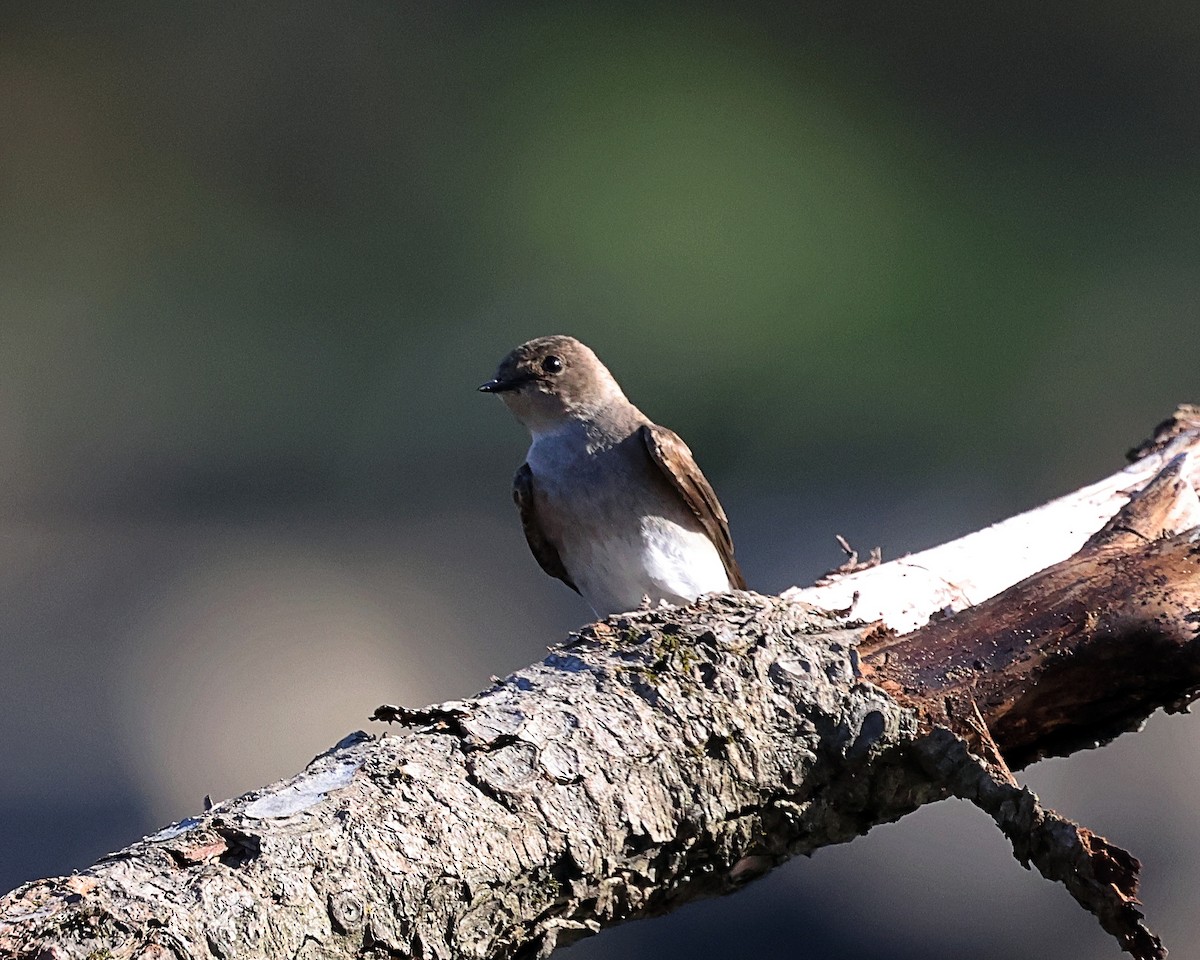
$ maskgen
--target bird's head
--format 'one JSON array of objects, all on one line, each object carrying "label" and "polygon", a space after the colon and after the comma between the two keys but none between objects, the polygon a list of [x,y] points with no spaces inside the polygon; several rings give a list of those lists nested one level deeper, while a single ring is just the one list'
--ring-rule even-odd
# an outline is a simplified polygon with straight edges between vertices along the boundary
[{"label": "bird's head", "polygon": [[624,400],[624,394],[611,374],[590,348],[570,336],[555,335],[533,339],[515,348],[501,361],[494,378],[481,385],[480,391],[499,395],[519,421],[533,432],[550,431],[568,420],[592,418],[602,409],[615,401]]}]

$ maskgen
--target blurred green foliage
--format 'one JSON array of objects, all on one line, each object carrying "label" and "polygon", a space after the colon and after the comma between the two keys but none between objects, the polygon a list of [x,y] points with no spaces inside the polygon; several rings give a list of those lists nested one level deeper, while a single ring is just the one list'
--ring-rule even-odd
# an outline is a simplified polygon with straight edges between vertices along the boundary
[{"label": "blurred green foliage", "polygon": [[594,344],[642,404],[695,439],[712,463],[739,461],[765,489],[787,490],[797,469],[817,470],[838,447],[859,467],[878,459],[908,471],[970,455],[991,471],[1040,441],[1130,439],[1193,387],[1199,203],[1193,34],[1181,6],[1090,5],[1086,18],[1027,6],[999,9],[785,6],[281,4],[219,10],[134,0],[85,8],[64,3],[12,4],[1,43],[4,141],[0,263],[6,347],[0,361],[10,419],[5,466],[20,500],[152,495],[186,502],[217,474],[276,491],[310,488],[270,479],[283,473],[353,498],[364,477],[398,469],[413,454],[457,459],[466,445],[499,452],[512,444],[469,390],[513,342],[548,331],[569,331]]}]

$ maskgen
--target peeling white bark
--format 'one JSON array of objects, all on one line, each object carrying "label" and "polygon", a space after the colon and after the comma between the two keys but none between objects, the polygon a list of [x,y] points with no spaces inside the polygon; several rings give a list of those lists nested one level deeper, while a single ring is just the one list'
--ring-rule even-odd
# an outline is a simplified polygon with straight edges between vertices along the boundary
[{"label": "peeling white bark", "polygon": [[952,542],[807,587],[794,587],[784,593],[783,598],[806,602],[831,610],[852,609],[853,616],[867,622],[880,620],[901,634],[917,628],[942,611],[955,612],[980,603],[1025,578],[1071,556],[1128,502],[1130,495],[1140,489],[1179,454],[1186,457],[1185,474],[1196,476],[1196,439],[1185,434],[1101,481]]}]

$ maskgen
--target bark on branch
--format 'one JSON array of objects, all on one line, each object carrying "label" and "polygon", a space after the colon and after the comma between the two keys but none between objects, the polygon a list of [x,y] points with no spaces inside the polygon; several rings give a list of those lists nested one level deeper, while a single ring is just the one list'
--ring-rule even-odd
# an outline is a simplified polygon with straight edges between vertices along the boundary
[{"label": "bark on branch", "polygon": [[617,617],[588,626],[545,659],[466,701],[380,714],[401,726],[385,736],[352,734],[293,778],[228,801],[113,854],[78,875],[29,883],[0,900],[0,957],[49,960],[433,957],[531,957],[625,919],[664,912],[695,897],[730,892],[796,854],[843,841],[951,794],[970,799],[994,817],[1022,862],[1059,881],[1137,958],[1166,955],[1138,912],[1138,860],[1043,806],[1010,773],[1035,759],[1105,742],[1160,708],[1182,709],[1200,686],[1200,510],[1193,467],[1200,444],[1200,408],[1180,408],[1125,470],[1103,482],[952,544],[771,598],[745,594],[708,598],[690,607]]}]

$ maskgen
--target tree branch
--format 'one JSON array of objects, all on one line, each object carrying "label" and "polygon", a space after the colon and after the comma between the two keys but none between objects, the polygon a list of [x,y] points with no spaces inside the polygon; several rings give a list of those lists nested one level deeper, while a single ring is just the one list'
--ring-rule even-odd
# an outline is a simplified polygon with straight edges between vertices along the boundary
[{"label": "tree branch", "polygon": [[1010,773],[1036,758],[1106,741],[1161,707],[1182,708],[1199,686],[1200,514],[1189,468],[1200,442],[1200,411],[1182,407],[1125,471],[1075,494],[946,546],[767,599],[750,593],[708,598],[687,608],[646,611],[589,625],[545,659],[468,700],[413,711],[390,707],[379,716],[399,722],[400,732],[375,738],[353,733],[295,777],[223,803],[118,852],[78,875],[29,883],[0,900],[0,957],[81,960],[192,958],[520,957],[538,955],[621,920],[664,912],[696,897],[730,892],[796,854],[846,840],[953,793],[987,810],[1013,842],[1016,858],[1061,881],[1136,958],[1166,955],[1137,910],[1137,860],[1042,806]]}]

